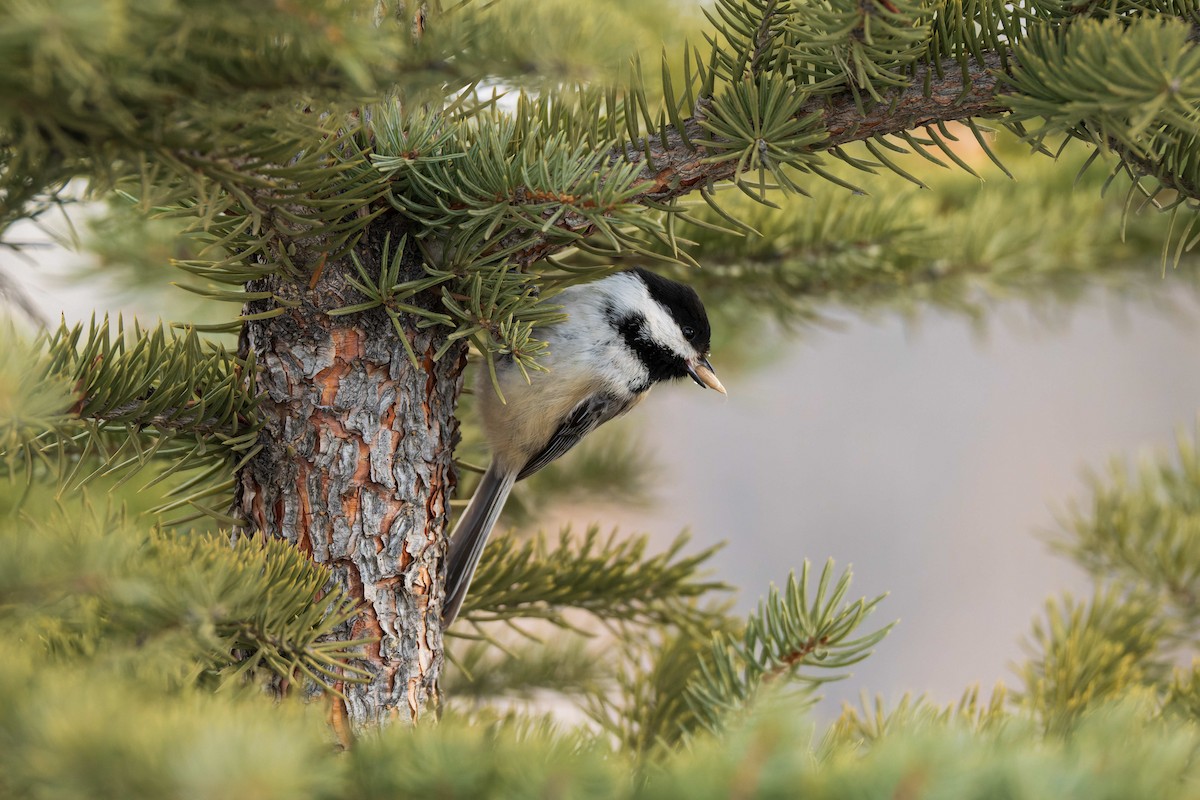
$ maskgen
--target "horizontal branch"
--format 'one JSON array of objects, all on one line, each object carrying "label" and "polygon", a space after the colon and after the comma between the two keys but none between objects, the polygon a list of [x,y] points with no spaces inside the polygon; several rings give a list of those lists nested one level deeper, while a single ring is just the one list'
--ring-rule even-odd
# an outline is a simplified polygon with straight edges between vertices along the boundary
[{"label": "horizontal branch", "polygon": [[1186,177],[1174,173],[1163,161],[1140,153],[1110,138],[1108,142],[1108,148],[1118,155],[1134,176],[1150,177],[1158,181],[1160,185],[1196,201],[1200,201],[1200,185]]},{"label": "horizontal branch", "polygon": [[[970,61],[965,69],[957,60],[947,59],[935,67],[917,68],[909,86],[885,92],[883,100],[863,112],[854,94],[849,91],[810,100],[800,114],[820,114],[827,133],[827,139],[810,148],[810,152],[824,151],[849,143],[951,121],[1005,113],[1006,106],[998,101],[1001,60],[999,54],[987,53],[982,62]],[[713,162],[704,147],[693,143],[712,136],[702,126],[703,101],[697,115],[683,121],[683,135],[673,125],[622,153],[612,153],[612,160],[627,159],[633,163],[646,162],[647,144],[650,158],[642,170],[643,189],[631,201],[658,203],[666,202],[735,176],[737,159]],[[564,243],[550,243],[543,238],[514,254],[514,261],[524,266],[564,248]],[[594,228],[582,215],[564,214],[555,225],[559,228],[586,236]]]},{"label": "horizontal branch", "polygon": [[[230,437],[244,433],[252,427],[252,422],[239,413],[235,426],[217,416],[202,417],[190,409],[169,407],[140,419],[135,413],[144,407],[150,395],[148,394],[127,403],[105,410],[83,415],[78,418],[104,423],[130,424],[140,428],[153,427],[160,431],[184,431],[201,436],[220,435]],[[82,401],[76,406],[83,407]]]}]

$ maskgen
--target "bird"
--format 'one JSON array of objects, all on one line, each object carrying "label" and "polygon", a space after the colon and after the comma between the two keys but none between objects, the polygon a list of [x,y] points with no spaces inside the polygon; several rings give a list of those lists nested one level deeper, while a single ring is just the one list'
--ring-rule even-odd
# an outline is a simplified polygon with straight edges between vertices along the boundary
[{"label": "bird", "polygon": [[656,383],[690,376],[700,387],[727,394],[708,359],[712,333],[704,306],[694,288],[640,267],[627,269],[591,283],[569,287],[556,297],[567,317],[561,321],[535,329],[535,335],[547,342],[549,354],[541,360],[547,370],[525,374],[509,355],[496,359],[496,380],[503,396],[498,396],[489,379],[481,374],[478,394],[484,431],[492,457],[472,498],[451,535],[447,561],[446,593],[442,613],[443,628],[449,628],[460,610],[488,538],[515,483],[558,459],[597,427],[630,411]]}]

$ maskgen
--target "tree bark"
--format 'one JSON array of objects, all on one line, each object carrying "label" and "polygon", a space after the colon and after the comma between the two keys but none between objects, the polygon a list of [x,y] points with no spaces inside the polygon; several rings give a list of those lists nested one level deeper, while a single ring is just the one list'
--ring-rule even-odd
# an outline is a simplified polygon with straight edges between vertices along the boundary
[{"label": "tree bark", "polygon": [[[365,300],[345,279],[354,271],[349,258],[320,267],[310,289],[276,277],[257,285],[296,305],[278,316],[246,322],[244,345],[257,356],[263,393],[263,449],[237,476],[241,512],[257,532],[287,540],[333,572],[333,580],[361,601],[361,613],[342,634],[348,639],[373,638],[362,664],[373,674],[368,683],[342,685],[345,700],[335,699],[335,715],[344,715],[355,729],[380,725],[396,718],[415,722],[428,702],[436,699],[443,656],[441,617],[444,529],[455,477],[452,458],[459,431],[454,409],[462,384],[466,346],[455,346],[437,363],[431,358],[445,335],[436,328],[421,331],[405,316],[403,329],[421,363],[413,366],[387,314],[380,309],[338,317],[326,313]],[[377,219],[356,249],[366,269],[377,273],[385,233],[397,244],[403,233],[394,217]],[[416,250],[404,254],[405,280],[423,274]],[[266,311],[275,304],[263,300],[247,309],[250,313]]]}]

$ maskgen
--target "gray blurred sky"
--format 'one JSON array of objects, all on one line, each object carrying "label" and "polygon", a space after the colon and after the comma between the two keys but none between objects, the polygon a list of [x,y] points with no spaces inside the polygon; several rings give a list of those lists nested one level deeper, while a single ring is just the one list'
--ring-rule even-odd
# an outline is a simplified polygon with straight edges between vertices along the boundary
[{"label": "gray blurred sky", "polygon": [[[1098,291],[1056,328],[1034,323],[1019,304],[1005,304],[984,340],[962,319],[929,312],[917,329],[892,316],[872,323],[845,312],[842,327],[789,342],[772,368],[738,374],[715,353],[713,360],[731,392],[728,401],[684,383],[657,389],[632,419],[664,471],[656,505],[649,509],[576,512],[574,520],[652,532],[665,542],[688,526],[698,546],[729,540],[716,565],[720,577],[740,587],[740,608],[749,611],[769,582],[780,583],[807,558],[818,566],[830,557],[855,569],[854,595],[891,592],[874,619],[901,623],[850,680],[827,687],[826,713],[865,689],[894,701],[907,689],[949,702],[976,681],[987,691],[999,678],[1013,683],[1009,664],[1020,657],[1019,642],[1048,595],[1066,589],[1087,592],[1089,583],[1070,563],[1051,555],[1036,533],[1053,527],[1053,509],[1082,492],[1081,468],[1102,466],[1111,455],[1170,446],[1176,429],[1193,424],[1200,396],[1200,341],[1196,338],[1197,302],[1180,286],[1170,292],[1186,313],[1170,315],[1145,303],[1128,303]],[[108,300],[95,284],[75,285],[66,266],[75,257],[60,250],[38,250],[38,270],[8,259],[2,267],[20,278],[50,318],[85,319],[94,309],[134,311],[153,319],[158,309]],[[1146,280],[1157,281],[1157,265],[1150,265]]]}]

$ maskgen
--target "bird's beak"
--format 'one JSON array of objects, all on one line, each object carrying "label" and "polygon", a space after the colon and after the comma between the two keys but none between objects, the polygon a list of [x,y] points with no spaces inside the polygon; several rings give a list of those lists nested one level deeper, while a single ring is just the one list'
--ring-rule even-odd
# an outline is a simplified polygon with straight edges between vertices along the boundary
[{"label": "bird's beak", "polygon": [[687,365],[688,373],[699,386],[713,389],[727,396],[726,390],[716,375],[710,363],[704,358],[700,358],[694,361],[688,360]]}]

